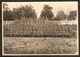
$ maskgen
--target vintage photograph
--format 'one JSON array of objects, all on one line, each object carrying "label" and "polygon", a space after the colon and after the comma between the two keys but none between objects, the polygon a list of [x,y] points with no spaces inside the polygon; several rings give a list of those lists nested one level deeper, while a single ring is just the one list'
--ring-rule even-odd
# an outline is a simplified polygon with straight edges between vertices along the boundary
[{"label": "vintage photograph", "polygon": [[66,1],[68,2],[2,2],[2,54],[5,55],[78,55],[79,53],[78,40],[79,42],[78,32],[79,34],[78,29],[78,2],[74,1],[75,2],[70,2]]}]

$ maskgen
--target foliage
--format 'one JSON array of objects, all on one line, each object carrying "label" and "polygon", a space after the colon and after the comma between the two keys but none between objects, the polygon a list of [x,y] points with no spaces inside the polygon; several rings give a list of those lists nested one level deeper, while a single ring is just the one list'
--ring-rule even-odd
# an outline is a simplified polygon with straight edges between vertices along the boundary
[{"label": "foliage", "polygon": [[70,11],[68,18],[68,20],[76,20],[77,15],[77,11],[75,9],[74,11]]},{"label": "foliage", "polygon": [[8,4],[7,3],[3,3],[3,11],[5,11],[9,9],[8,6]]},{"label": "foliage", "polygon": [[62,9],[61,11],[59,11],[57,12],[57,16],[54,18],[60,21],[62,20],[66,20],[67,16]]},{"label": "foliage", "polygon": [[35,8],[34,10],[33,8],[30,4],[30,6],[26,5],[24,6],[22,6],[16,9],[15,7],[13,10],[14,18],[17,19],[21,19],[23,17],[28,18],[32,18],[30,17],[36,18],[37,16],[35,12]]},{"label": "foliage", "polygon": [[6,20],[9,21],[13,21],[14,20],[12,11],[10,10],[5,10],[7,11],[3,11],[3,20],[6,21]]},{"label": "foliage", "polygon": [[[5,21],[6,20],[11,21],[17,19],[21,19],[22,17],[29,18],[27,19],[32,18],[37,18],[37,13],[36,13],[34,8],[33,10],[33,6],[29,5],[22,6],[22,5],[18,8],[13,8],[13,10],[10,10],[7,3],[3,3],[3,18],[4,16],[3,20]],[[67,15],[63,10],[58,11],[56,16],[55,17],[52,11],[54,9],[52,7],[48,5],[44,5],[43,9],[40,16],[41,19],[56,20],[60,21],[63,20],[76,20],[77,16],[77,10],[70,11]],[[69,14],[69,15],[68,16],[68,14]]]},{"label": "foliage", "polygon": [[13,17],[13,12],[8,8],[8,4],[4,3],[3,6],[3,19],[4,21],[8,20],[9,21],[14,20]]},{"label": "foliage", "polygon": [[44,5],[43,9],[40,16],[42,18],[48,18],[49,20],[54,16],[51,10],[54,9],[48,5]]},{"label": "foliage", "polygon": [[37,14],[35,13],[35,9],[32,9],[34,8],[30,5],[20,6],[22,7],[17,8],[13,8],[13,10],[11,10],[8,8],[8,4],[4,3],[3,6],[3,18],[4,16],[3,20],[5,21],[6,20],[11,21],[17,19],[21,19],[22,17],[29,18],[34,17],[32,18],[37,18]]}]

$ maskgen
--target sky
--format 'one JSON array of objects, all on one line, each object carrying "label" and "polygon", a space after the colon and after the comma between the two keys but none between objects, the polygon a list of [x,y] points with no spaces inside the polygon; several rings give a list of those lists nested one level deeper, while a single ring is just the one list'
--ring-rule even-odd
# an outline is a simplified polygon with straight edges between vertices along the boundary
[{"label": "sky", "polygon": [[78,10],[78,2],[4,2],[2,3],[7,3],[9,8],[12,10],[13,8],[17,8],[21,6],[21,5],[25,6],[26,5],[30,5],[30,3],[32,7],[33,5],[33,10],[34,8],[36,12],[38,17],[40,16],[41,12],[42,11],[45,4],[49,5],[49,6],[53,7],[52,13],[53,12],[55,16],[58,10],[59,12],[61,9],[65,11],[65,13],[69,13],[69,11],[74,10]]}]

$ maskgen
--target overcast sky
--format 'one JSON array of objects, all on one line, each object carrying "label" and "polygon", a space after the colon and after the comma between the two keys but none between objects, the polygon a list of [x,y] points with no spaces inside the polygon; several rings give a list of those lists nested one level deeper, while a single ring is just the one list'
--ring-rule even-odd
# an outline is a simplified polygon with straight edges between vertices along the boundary
[{"label": "overcast sky", "polygon": [[[43,8],[43,7],[45,4],[48,4],[49,6],[53,7],[53,10],[52,11],[53,11],[54,15],[56,15],[57,11],[61,10],[61,9],[64,10],[67,14],[70,10],[78,10],[78,2],[5,2],[6,3],[8,4],[8,6],[12,10],[14,8],[20,7],[22,5],[24,6],[24,5],[28,5],[31,4],[31,6],[33,6],[33,7],[36,11],[38,17],[39,17]],[[3,2],[4,3],[4,2]]]}]

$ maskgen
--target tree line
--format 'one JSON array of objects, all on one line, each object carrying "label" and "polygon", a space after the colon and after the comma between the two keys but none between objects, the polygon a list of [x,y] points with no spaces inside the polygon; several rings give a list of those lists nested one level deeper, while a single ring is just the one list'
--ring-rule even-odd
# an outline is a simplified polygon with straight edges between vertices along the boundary
[{"label": "tree line", "polygon": [[[20,19],[23,17],[28,18],[37,18],[37,14],[35,10],[34,8],[33,10],[33,6],[29,5],[22,6],[22,5],[18,8],[13,8],[13,10],[10,10],[7,3],[3,3],[3,19],[4,21],[8,20],[6,21],[11,21],[17,19],[19,20]],[[73,10],[71,11],[67,14],[63,11],[65,10],[61,10],[57,12],[56,16],[55,17],[53,11],[52,13],[53,7],[50,6],[46,4],[45,6],[44,4],[43,10],[42,10],[40,15],[39,18],[51,20],[59,20],[57,21],[66,20],[76,20],[77,16],[77,10]]]}]

